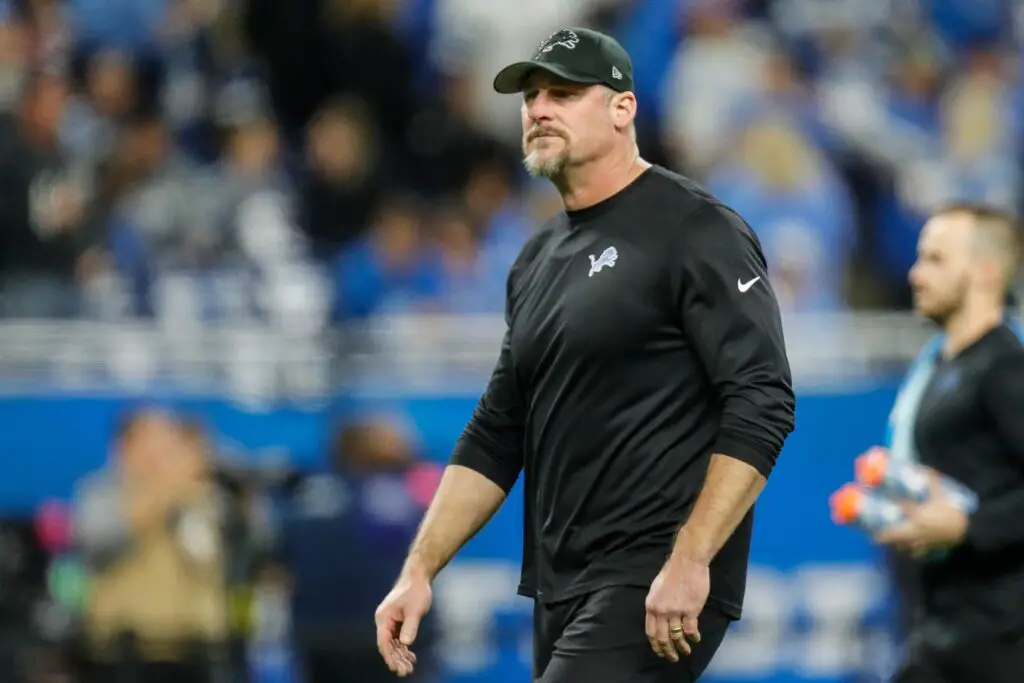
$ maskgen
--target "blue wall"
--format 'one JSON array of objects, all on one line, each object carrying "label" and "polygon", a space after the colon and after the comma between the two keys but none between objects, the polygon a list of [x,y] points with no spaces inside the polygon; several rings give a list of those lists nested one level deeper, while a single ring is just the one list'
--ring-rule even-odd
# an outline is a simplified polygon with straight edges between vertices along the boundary
[{"label": "blue wall", "polygon": [[[781,682],[872,680],[859,674],[866,659],[872,668],[884,668],[887,658],[884,643],[874,643],[867,657],[854,649],[855,635],[876,626],[886,604],[886,589],[872,549],[857,533],[834,527],[828,518],[827,495],[851,477],[853,456],[878,441],[895,392],[894,385],[857,392],[800,396],[796,429],[758,507],[750,588],[744,618],[728,639],[728,651],[719,658],[715,680]],[[453,680],[528,682],[528,620],[528,604],[514,596],[521,541],[521,498],[518,489],[490,525],[469,545],[438,582],[436,608],[450,628],[449,657]],[[62,395],[0,398],[0,449],[6,461],[0,484],[0,511],[28,511],[46,497],[66,497],[76,477],[103,463],[113,420],[131,398]],[[217,399],[177,400],[174,405],[202,414],[222,436],[249,449],[285,448],[298,463],[313,464],[321,461],[328,415],[324,408],[251,410]],[[372,407],[403,411],[417,430],[429,458],[443,461],[476,403],[472,396],[396,397]]]}]

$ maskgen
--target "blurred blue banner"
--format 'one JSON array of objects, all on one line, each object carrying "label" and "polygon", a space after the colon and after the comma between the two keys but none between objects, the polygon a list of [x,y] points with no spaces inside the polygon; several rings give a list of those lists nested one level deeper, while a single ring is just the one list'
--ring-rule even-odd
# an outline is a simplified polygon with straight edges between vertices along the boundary
[{"label": "blurred blue banner", "polygon": [[[800,395],[796,429],[758,507],[751,571],[743,621],[734,628],[715,664],[713,680],[723,682],[803,683],[879,680],[890,659],[883,628],[888,589],[872,547],[858,534],[831,525],[826,501],[830,492],[852,477],[852,458],[879,440],[895,393],[895,385],[841,393]],[[521,492],[517,489],[501,511],[439,579],[435,605],[445,630],[444,653],[453,681],[529,682],[529,602],[515,596],[521,547]],[[115,418],[134,398],[62,395],[8,396],[0,399],[0,446],[7,463],[0,481],[0,508],[6,514],[32,511],[44,498],[68,496],[77,477],[104,463]],[[314,467],[322,463],[332,412],[382,411],[402,413],[418,435],[426,457],[443,462],[476,403],[473,396],[418,395],[411,397],[393,396],[384,401],[346,400],[304,409],[294,407],[253,410],[219,399],[173,401],[173,406],[202,416],[225,442],[247,457],[276,461],[286,456],[296,465]]]}]

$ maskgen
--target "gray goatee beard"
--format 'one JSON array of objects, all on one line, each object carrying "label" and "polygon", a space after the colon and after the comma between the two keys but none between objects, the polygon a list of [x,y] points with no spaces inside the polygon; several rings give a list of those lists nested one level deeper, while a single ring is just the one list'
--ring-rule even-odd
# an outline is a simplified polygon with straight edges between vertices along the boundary
[{"label": "gray goatee beard", "polygon": [[564,151],[553,157],[546,159],[542,159],[539,151],[528,152],[524,157],[523,164],[526,170],[532,177],[550,179],[563,173],[568,163],[568,153]]}]

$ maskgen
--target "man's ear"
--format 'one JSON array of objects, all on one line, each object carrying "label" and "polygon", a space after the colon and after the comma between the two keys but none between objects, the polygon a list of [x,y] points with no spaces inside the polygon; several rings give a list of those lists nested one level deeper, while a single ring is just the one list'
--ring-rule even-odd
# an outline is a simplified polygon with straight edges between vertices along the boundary
[{"label": "man's ear", "polygon": [[637,108],[637,101],[635,95],[629,91],[624,93],[616,93],[612,96],[610,104],[612,108],[612,113],[616,126],[623,128],[629,125],[635,119]]}]

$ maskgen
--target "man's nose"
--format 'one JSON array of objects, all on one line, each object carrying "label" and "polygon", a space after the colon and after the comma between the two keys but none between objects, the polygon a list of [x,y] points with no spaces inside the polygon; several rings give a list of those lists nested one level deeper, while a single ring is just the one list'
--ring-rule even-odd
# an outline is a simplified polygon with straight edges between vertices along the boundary
[{"label": "man's nose", "polygon": [[550,120],[550,99],[544,91],[539,91],[536,95],[529,100],[526,105],[528,118],[534,122],[540,122]]},{"label": "man's nose", "polygon": [[908,282],[912,285],[916,286],[920,278],[920,272],[919,268],[915,264],[908,273]]}]

